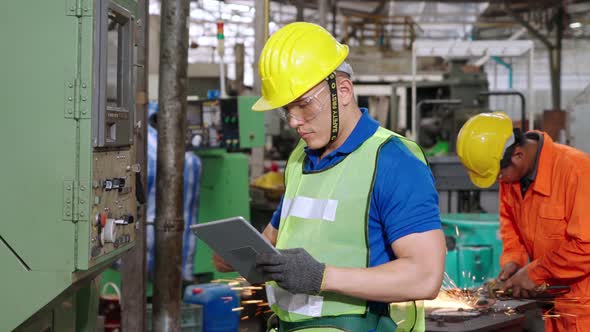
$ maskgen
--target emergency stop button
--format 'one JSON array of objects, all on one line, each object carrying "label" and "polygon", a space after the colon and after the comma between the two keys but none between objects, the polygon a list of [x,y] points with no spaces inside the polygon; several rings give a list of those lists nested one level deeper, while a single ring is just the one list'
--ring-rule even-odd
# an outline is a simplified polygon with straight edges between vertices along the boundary
[{"label": "emergency stop button", "polygon": [[100,215],[100,223],[103,228],[105,227],[108,217],[107,213],[106,212],[102,212]]}]

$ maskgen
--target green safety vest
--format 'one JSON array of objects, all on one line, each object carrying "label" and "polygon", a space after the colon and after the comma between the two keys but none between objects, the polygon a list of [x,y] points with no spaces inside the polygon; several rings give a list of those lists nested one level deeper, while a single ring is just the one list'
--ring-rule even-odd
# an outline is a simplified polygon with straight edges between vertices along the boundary
[{"label": "green safety vest", "polygon": [[[284,194],[276,247],[280,249],[303,247],[317,260],[331,266],[354,268],[367,268],[369,263],[368,234],[369,207],[374,182],[378,156],[381,146],[394,136],[399,137],[403,143],[417,158],[426,163],[422,150],[416,143],[381,127],[375,133],[353,152],[338,163],[327,169],[315,172],[303,172],[304,152],[305,143],[301,140],[289,157],[285,173],[286,190]],[[316,296],[303,294],[292,294],[282,289],[275,282],[268,282],[267,287],[268,298],[272,309],[282,322],[302,322],[318,317],[364,315],[367,311],[367,304],[365,300],[331,292],[322,292]],[[415,302],[393,303],[390,307],[391,317],[398,326],[396,331],[424,331],[424,313],[423,306]]]}]

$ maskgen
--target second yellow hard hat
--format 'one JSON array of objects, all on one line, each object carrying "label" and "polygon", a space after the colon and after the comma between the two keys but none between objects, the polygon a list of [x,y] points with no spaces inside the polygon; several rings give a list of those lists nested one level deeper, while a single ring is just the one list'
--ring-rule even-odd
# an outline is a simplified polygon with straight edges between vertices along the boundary
[{"label": "second yellow hard hat", "polygon": [[457,154],[463,165],[467,168],[471,180],[477,187],[486,188],[494,184],[498,176],[500,169],[500,162],[513,134],[512,120],[505,114],[501,112],[496,112],[492,113],[485,113],[479,114],[469,119],[463,126],[458,134],[457,143]]}]

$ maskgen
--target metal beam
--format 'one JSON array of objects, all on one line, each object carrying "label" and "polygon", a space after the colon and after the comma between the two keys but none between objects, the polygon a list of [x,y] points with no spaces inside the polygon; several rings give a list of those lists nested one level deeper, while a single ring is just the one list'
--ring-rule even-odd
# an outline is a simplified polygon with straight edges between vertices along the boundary
[{"label": "metal beam", "polygon": [[[521,28],[521,29],[510,36],[507,40],[515,40],[517,39],[524,34],[527,30],[526,28]],[[491,56],[488,54],[483,57],[477,60],[472,64],[479,67],[483,65],[484,64],[489,60]]]},{"label": "metal beam", "polygon": [[565,10],[562,5],[558,10],[554,18],[556,31],[555,42],[555,47],[550,50],[550,58],[551,74],[552,90],[553,110],[557,111],[561,110],[561,73],[562,65],[561,67],[562,55],[563,25],[565,14]]},{"label": "metal beam", "polygon": [[[378,14],[381,14],[383,11],[387,2],[386,0],[381,0],[374,10],[368,15]],[[342,40],[347,40],[349,36],[353,36],[355,35],[358,28],[357,27],[353,27],[351,32],[349,33],[345,31],[342,33],[346,34]],[[333,30],[332,32],[334,36],[335,34],[335,23],[333,23]],[[366,18],[362,20],[363,24],[370,20]],[[336,13],[334,11],[334,18]],[[334,20],[335,22],[335,17]]]},{"label": "metal beam", "polygon": [[[255,0],[255,14],[254,27],[255,31],[254,50],[254,62],[253,66],[254,72],[254,82],[253,87],[256,94],[261,94],[261,81],[258,72],[258,62],[265,43],[269,35],[268,27],[269,23],[269,15],[270,7],[269,0]],[[250,175],[252,179],[260,176],[264,173],[264,152],[263,148],[252,148],[249,163],[250,161]]]},{"label": "metal beam", "polygon": [[244,78],[245,56],[245,48],[244,43],[237,43],[234,45],[235,75],[235,79],[237,84],[236,86],[239,92],[241,91],[244,84]]},{"label": "metal beam", "polygon": [[304,0],[297,0],[296,3],[296,10],[297,8],[296,17],[296,21],[301,22],[302,22],[305,20],[304,15],[304,11],[305,7],[303,1]]},{"label": "metal beam", "polygon": [[316,0],[318,1],[319,15],[319,24],[323,27],[327,29],[327,20],[328,10],[329,0]]},{"label": "metal beam", "polygon": [[554,47],[547,37],[546,37],[538,30],[511,9],[509,1],[505,1],[504,6],[506,11],[513,19],[519,23],[524,27],[534,36],[544,43],[549,50]]},{"label": "metal beam", "polygon": [[553,110],[561,110],[561,66],[562,44],[564,27],[563,26],[563,21],[566,14],[565,9],[562,4],[557,8],[557,12],[553,18],[555,29],[556,27],[555,43],[552,43],[547,36],[543,35],[540,31],[534,28],[530,23],[523,19],[520,15],[515,13],[510,7],[510,1],[504,0],[504,7],[506,12],[524,27],[534,36],[547,46],[549,59],[552,97],[552,102]]},{"label": "metal beam", "polygon": [[158,142],[156,169],[157,178],[156,187],[155,248],[155,270],[153,300],[153,332],[180,332],[180,313],[182,286],[181,273],[183,233],[184,229],[183,208],[184,158],[186,116],[186,92],[187,70],[189,0],[167,0],[162,2],[161,17],[159,88]]},{"label": "metal beam", "polygon": [[255,7],[254,30],[255,32],[254,36],[255,40],[254,45],[254,62],[253,67],[255,75],[254,76],[254,83],[253,85],[255,93],[260,93],[260,79],[258,75],[258,61],[267,38],[268,38],[269,6],[269,0],[255,0]]},{"label": "metal beam", "polygon": [[[338,9],[337,0],[332,0],[332,28],[331,30],[334,37],[336,36],[336,31],[337,13]],[[343,33],[346,33],[344,30]]]}]

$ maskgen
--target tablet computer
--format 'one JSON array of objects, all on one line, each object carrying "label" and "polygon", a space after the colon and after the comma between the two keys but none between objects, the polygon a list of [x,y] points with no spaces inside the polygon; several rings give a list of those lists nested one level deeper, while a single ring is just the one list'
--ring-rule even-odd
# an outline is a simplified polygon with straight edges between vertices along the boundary
[{"label": "tablet computer", "polygon": [[265,282],[262,274],[258,273],[255,267],[256,256],[260,253],[280,253],[270,242],[249,223],[241,216],[224,219],[190,226],[192,231],[214,251],[229,264],[242,276],[251,284]]}]

